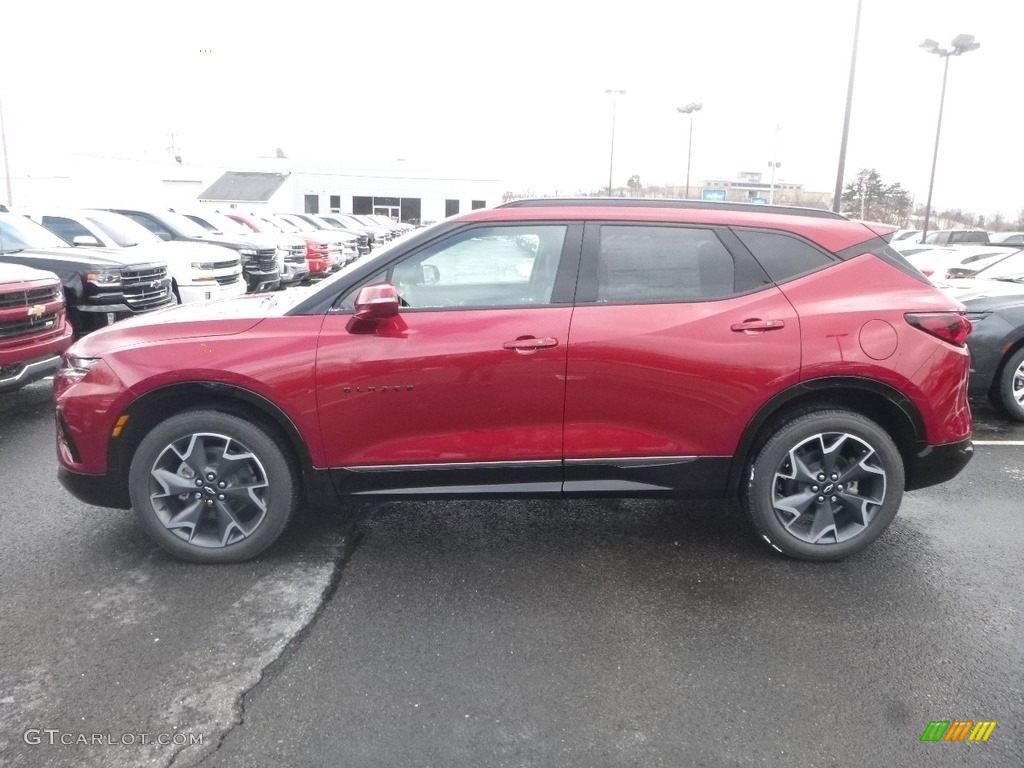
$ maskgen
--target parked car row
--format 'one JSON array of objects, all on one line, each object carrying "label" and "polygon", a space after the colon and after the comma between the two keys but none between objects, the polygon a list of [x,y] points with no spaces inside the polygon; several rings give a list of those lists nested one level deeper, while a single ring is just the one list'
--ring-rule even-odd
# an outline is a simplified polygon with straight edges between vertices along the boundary
[{"label": "parked car row", "polygon": [[226,215],[208,208],[184,211],[168,209],[119,208],[110,210],[39,207],[0,212],[0,377],[0,391],[17,388],[52,372],[71,340],[119,320],[171,306],[240,296],[248,292],[276,290],[322,278],[406,231],[406,227],[368,220],[364,229],[355,229],[358,220],[338,213],[329,220],[308,215],[259,213]]},{"label": "parked car row", "polygon": [[1024,232],[992,232],[976,229],[953,229],[929,230],[926,236],[922,230],[912,229],[896,230],[891,239],[891,245],[898,250],[918,244],[940,246],[962,244],[995,243],[1024,244]]},{"label": "parked car row", "polygon": [[972,398],[986,399],[999,411],[1012,420],[1024,422],[1024,243],[990,243],[986,244],[955,244],[942,247],[924,246],[903,249],[904,257],[940,289],[964,304],[973,330],[966,342],[971,356],[969,392]]}]

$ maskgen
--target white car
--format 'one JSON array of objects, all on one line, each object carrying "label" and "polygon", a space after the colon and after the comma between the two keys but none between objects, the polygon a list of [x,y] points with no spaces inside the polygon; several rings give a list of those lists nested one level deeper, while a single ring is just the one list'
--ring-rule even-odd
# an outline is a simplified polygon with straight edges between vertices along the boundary
[{"label": "white car", "polygon": [[259,243],[272,243],[276,246],[282,287],[301,283],[309,278],[310,271],[306,257],[306,243],[302,238],[282,232],[273,235],[257,233],[218,211],[203,209],[202,210],[178,211],[213,234],[232,236]]},{"label": "white car", "polygon": [[1024,232],[1000,232],[998,233],[990,233],[989,238],[991,243],[1018,244],[1024,244]]},{"label": "white car", "polygon": [[993,263],[1013,252],[1014,246],[997,245],[961,245],[929,248],[916,252],[904,252],[904,257],[933,282],[945,280],[949,271],[960,267],[968,267],[979,262],[978,270],[983,265]]},{"label": "white car", "polygon": [[1007,295],[1024,295],[1024,249],[1015,251],[1010,251],[1008,255],[967,277],[949,279],[942,281],[932,281],[941,289],[961,301],[973,299]]},{"label": "white car", "polygon": [[166,261],[172,282],[172,290],[179,303],[190,303],[244,295],[246,288],[238,253],[232,249],[210,244],[173,241],[166,242],[126,216],[104,210],[80,209],[41,208],[21,212],[32,220],[43,226],[72,245],[113,249],[131,249],[143,257]]},{"label": "white car", "polygon": [[895,247],[897,243],[920,243],[923,237],[923,231],[915,229],[902,229],[894,232],[889,243]]}]

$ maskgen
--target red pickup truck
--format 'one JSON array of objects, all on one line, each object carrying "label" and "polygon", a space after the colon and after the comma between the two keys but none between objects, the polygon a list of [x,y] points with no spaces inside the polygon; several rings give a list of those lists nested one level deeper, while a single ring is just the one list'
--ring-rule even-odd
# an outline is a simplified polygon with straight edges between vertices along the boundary
[{"label": "red pickup truck", "polygon": [[0,263],[0,392],[13,390],[52,373],[60,366],[61,353],[72,343],[72,329],[66,318],[65,301],[60,279],[53,273],[14,264]]}]

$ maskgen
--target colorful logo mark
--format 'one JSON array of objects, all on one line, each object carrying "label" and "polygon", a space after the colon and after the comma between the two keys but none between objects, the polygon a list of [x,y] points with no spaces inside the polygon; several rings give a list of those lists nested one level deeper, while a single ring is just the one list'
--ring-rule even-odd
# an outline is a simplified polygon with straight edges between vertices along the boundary
[{"label": "colorful logo mark", "polygon": [[925,729],[920,738],[921,741],[933,742],[942,741],[974,741],[983,742],[988,740],[997,724],[997,721],[931,721]]}]

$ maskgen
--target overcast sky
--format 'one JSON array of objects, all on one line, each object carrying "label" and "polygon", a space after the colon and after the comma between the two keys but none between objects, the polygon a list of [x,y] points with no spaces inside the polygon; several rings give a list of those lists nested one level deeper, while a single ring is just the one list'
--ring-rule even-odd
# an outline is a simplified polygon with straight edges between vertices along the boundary
[{"label": "overcast sky", "polygon": [[[826,192],[834,188],[857,0],[744,0],[605,3],[516,0],[512,2],[304,2],[261,3],[218,0],[47,2],[14,1],[5,6],[0,54],[0,86],[12,175],[58,173],[73,154],[169,158],[170,133],[186,163],[246,163],[281,146],[292,159],[321,160],[333,167],[392,170],[403,167],[504,178],[511,190],[570,193],[600,189],[608,180],[612,103],[604,89],[626,89],[617,107],[614,174],[617,186],[636,173],[647,184],[684,183],[688,121],[675,107],[695,100],[704,104],[694,121],[691,183],[764,170],[774,156],[781,165],[776,178]],[[876,168],[886,182],[900,182],[921,204],[926,199],[944,62],[917,47],[926,36],[946,45],[958,33],[974,34],[982,48],[951,60],[933,205],[1015,217],[1024,206],[1024,154],[1021,150],[1024,3],[1019,0],[864,0],[846,178],[861,168]]]}]

